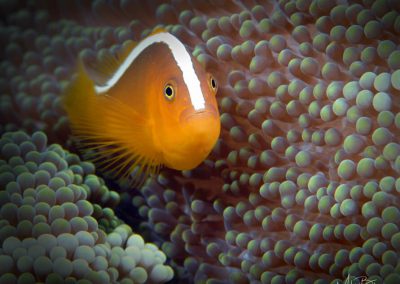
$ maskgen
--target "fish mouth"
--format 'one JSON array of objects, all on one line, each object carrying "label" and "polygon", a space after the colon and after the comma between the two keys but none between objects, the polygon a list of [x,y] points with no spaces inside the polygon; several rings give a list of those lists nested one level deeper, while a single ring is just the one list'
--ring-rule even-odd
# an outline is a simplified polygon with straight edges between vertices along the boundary
[{"label": "fish mouth", "polygon": [[206,104],[204,108],[199,110],[194,110],[194,108],[193,107],[189,107],[183,110],[179,117],[180,122],[186,122],[188,121],[196,118],[211,117],[217,118],[218,116],[218,112],[216,108],[212,105],[208,104]]}]

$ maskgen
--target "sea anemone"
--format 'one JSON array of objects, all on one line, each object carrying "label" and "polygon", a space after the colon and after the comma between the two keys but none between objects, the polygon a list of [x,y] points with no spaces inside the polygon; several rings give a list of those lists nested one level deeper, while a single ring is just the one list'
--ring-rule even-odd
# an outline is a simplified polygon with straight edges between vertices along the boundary
[{"label": "sea anemone", "polygon": [[21,131],[4,133],[0,140],[0,188],[0,221],[1,225],[0,234],[0,283],[32,283],[36,282],[57,283],[64,280],[69,283],[162,283],[171,279],[173,275],[172,269],[164,264],[166,257],[153,243],[145,243],[141,236],[132,232],[131,227],[125,224],[115,216],[113,210],[105,205],[115,207],[119,202],[119,195],[105,186],[103,180],[94,175],[94,166],[90,163],[81,161],[77,155],[70,153],[57,144],[47,145],[47,136],[42,132],[35,132],[31,137]]},{"label": "sea anemone", "polygon": [[[328,1],[324,0],[236,1],[213,0],[205,1],[98,1],[84,4],[38,1],[26,7],[11,1],[1,2],[4,24],[0,29],[0,42],[5,46],[0,71],[0,106],[1,132],[20,129],[45,131],[51,140],[70,147],[68,123],[60,104],[63,87],[71,78],[77,57],[90,61],[115,52],[128,40],[139,40],[157,26],[162,26],[188,46],[201,64],[216,77],[220,86],[218,96],[222,131],[211,155],[197,169],[181,172],[165,169],[139,189],[126,189],[126,184],[117,189],[122,192],[119,218],[129,220],[130,208],[136,209],[143,220],[140,228],[155,242],[159,242],[176,272],[176,281],[203,283],[339,283],[351,276],[363,276],[378,283],[400,283],[400,140],[400,53],[398,49],[400,30],[400,9],[398,1]],[[10,235],[17,236],[18,228],[8,230]],[[14,264],[11,256],[5,263]]]}]

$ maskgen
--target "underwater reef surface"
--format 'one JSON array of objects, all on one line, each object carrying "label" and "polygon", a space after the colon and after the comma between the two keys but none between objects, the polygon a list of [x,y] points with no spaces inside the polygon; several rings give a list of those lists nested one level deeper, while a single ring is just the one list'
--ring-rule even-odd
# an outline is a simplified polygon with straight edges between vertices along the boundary
[{"label": "underwater reef surface", "polygon": [[141,236],[132,232],[132,228],[125,224],[114,215],[113,207],[117,206],[120,200],[117,193],[108,189],[101,178],[93,174],[95,169],[92,163],[81,161],[78,156],[65,150],[58,144],[47,145],[47,136],[42,132],[36,132],[30,137],[24,131],[4,133],[0,140],[0,223],[0,283],[65,283],[100,283],[164,283],[172,278],[174,270],[164,264],[167,256],[152,243],[145,243]]},{"label": "underwater reef surface", "polygon": [[[1,1],[0,45],[2,61],[0,67],[0,132],[4,133],[1,146],[1,261],[0,280],[11,284],[17,277],[42,277],[46,274],[29,256],[30,236],[44,231],[47,238],[60,241],[49,233],[64,233],[67,216],[57,218],[61,224],[53,227],[49,220],[30,214],[41,190],[30,181],[42,164],[26,157],[31,146],[22,146],[17,137],[26,137],[18,129],[31,133],[44,130],[50,141],[70,147],[68,122],[61,105],[62,90],[71,78],[77,57],[89,62],[117,52],[127,40],[139,40],[158,25],[167,29],[189,47],[201,64],[215,76],[219,84],[218,102],[221,114],[222,133],[213,151],[203,164],[194,170],[181,172],[166,169],[139,189],[129,189],[124,184],[109,193],[111,204],[103,203],[107,191],[103,188],[94,200],[86,190],[85,215],[97,214],[98,224],[105,223],[103,230],[90,227],[96,233],[89,251],[99,242],[109,249],[116,243],[118,253],[129,251],[129,226],[117,224],[130,218],[133,211],[138,210],[143,222],[131,226],[141,229],[145,238],[160,245],[174,271],[174,283],[341,283],[350,277],[363,276],[375,283],[400,284],[400,20],[400,2],[395,0],[331,1],[327,0],[265,1],[192,0],[150,1]],[[114,272],[89,274],[96,279],[125,274],[111,259],[102,263]],[[156,280],[163,281],[173,277],[160,252],[154,248],[163,271]],[[32,242],[34,255],[47,262],[54,259]],[[78,175],[88,175],[102,185],[102,181],[83,165]],[[48,146],[47,151],[59,153],[58,159],[64,161],[62,147]],[[50,281],[57,281],[67,273],[63,270],[52,274]],[[153,272],[140,270],[127,283]],[[25,139],[31,144],[44,134],[37,134]],[[107,207],[119,209],[117,219]],[[11,248],[18,248],[21,253],[10,254]],[[74,264],[65,255],[62,261]],[[76,165],[83,162],[73,156]],[[80,239],[71,233],[67,238]],[[17,259],[26,256],[19,266]],[[14,191],[20,179],[19,192]],[[60,165],[68,167],[68,160]]]}]

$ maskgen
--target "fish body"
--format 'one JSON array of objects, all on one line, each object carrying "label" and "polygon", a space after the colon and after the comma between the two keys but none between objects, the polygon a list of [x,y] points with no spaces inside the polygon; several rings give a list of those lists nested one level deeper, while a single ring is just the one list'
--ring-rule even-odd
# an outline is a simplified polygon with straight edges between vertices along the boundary
[{"label": "fish body", "polygon": [[136,168],[140,169],[137,175],[155,173],[164,165],[175,170],[187,170],[195,168],[209,155],[220,133],[220,122],[216,98],[217,86],[214,78],[206,72],[176,37],[164,31],[158,31],[150,35],[134,46],[118,59],[109,59],[105,66],[115,66],[103,68],[100,64],[96,68],[108,78],[99,83],[92,79],[87,67],[80,61],[76,77],[67,90],[64,97],[64,106],[70,121],[72,132],[83,146],[86,153],[91,153],[92,160],[100,166],[119,176],[127,176]]}]

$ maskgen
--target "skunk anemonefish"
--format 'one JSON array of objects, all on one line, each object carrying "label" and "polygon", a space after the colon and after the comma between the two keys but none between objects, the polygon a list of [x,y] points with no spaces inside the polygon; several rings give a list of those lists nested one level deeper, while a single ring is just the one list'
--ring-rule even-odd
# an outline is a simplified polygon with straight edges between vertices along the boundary
[{"label": "skunk anemonefish", "polygon": [[100,167],[120,177],[127,177],[133,174],[134,181],[142,179],[152,173],[157,173],[160,167],[164,165],[175,170],[188,170],[196,167],[209,155],[220,133],[220,119],[216,100],[217,84],[214,78],[208,73],[203,68],[176,37],[163,30],[157,30],[138,43],[133,43],[127,51],[98,64],[93,67],[92,73],[102,74],[105,79],[99,80],[100,76],[90,76],[90,72],[80,59],[77,75],[66,91],[64,98],[64,106],[70,121],[73,135],[77,137],[86,153],[91,153],[89,158]]}]

